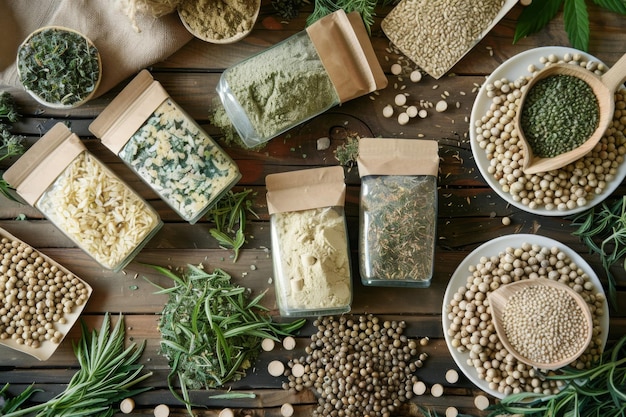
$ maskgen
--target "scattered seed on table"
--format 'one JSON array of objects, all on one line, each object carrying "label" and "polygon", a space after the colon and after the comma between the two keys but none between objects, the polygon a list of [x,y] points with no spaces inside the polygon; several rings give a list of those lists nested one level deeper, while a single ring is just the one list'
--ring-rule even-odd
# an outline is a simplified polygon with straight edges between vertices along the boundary
[{"label": "scattered seed on table", "polygon": [[401,74],[402,70],[402,68],[400,64],[396,63],[391,65],[391,71],[393,75],[397,75]]},{"label": "scattered seed on table", "polygon": [[401,125],[406,125],[409,121],[410,117],[409,116],[406,112],[403,112],[398,115],[398,123]]},{"label": "scattered seed on table", "polygon": [[418,112],[418,110],[416,106],[409,106],[406,111],[407,115],[411,118],[413,118],[417,116]]},{"label": "scattered seed on table", "polygon": [[420,71],[416,70],[413,70],[410,75],[410,79],[411,81],[416,83],[420,81],[422,79],[422,75]]},{"label": "scattered seed on table", "polygon": [[422,119],[427,117],[428,115],[428,114],[427,110],[423,109],[422,109],[420,110],[419,110],[418,114],[421,119],[422,117]]},{"label": "scattered seed on table", "polygon": [[425,346],[428,345],[429,341],[429,338],[428,337],[424,337],[420,339],[420,344],[421,346]]},{"label": "scattered seed on table", "polygon": [[234,413],[232,409],[228,408],[223,408],[225,409],[221,410],[218,416],[219,417],[234,417]]},{"label": "scattered seed on table", "polygon": [[282,376],[284,372],[284,365],[281,361],[277,360],[273,360],[275,361],[271,361],[268,365],[268,371],[271,375],[275,377]]},{"label": "scattered seed on table", "polygon": [[439,112],[443,112],[448,109],[447,108],[448,106],[446,101],[445,100],[441,100],[437,102],[436,107],[436,111]]},{"label": "scattered seed on table", "polygon": [[451,406],[446,409],[445,414],[446,417],[457,417],[458,415],[458,411],[455,407]]},{"label": "scattered seed on table", "polygon": [[442,385],[437,383],[437,384],[432,385],[431,389],[431,393],[433,397],[441,397],[443,394],[443,387]]},{"label": "scattered seed on table", "polygon": [[261,344],[261,346],[263,350],[268,352],[273,350],[275,345],[275,341],[269,338],[264,338]]},{"label": "scattered seed on table", "polygon": [[296,344],[296,342],[294,338],[290,336],[288,336],[283,339],[283,347],[287,350],[292,350],[295,348]]},{"label": "scattered seed on table", "polygon": [[154,408],[154,416],[157,417],[168,417],[170,413],[170,411],[169,407],[165,404],[161,404]]},{"label": "scattered seed on table", "polygon": [[394,101],[397,106],[402,106],[406,104],[407,98],[405,94],[397,94],[395,97]]},{"label": "scattered seed on table", "polygon": [[447,382],[453,384],[459,381],[459,375],[457,371],[453,369],[449,369],[446,373],[445,377]]},{"label": "scattered seed on table", "polygon": [[126,398],[120,402],[120,409],[122,413],[127,414],[131,413],[134,409],[135,407],[135,403],[133,399],[131,398]]},{"label": "scattered seed on table", "polygon": [[294,409],[292,405],[288,403],[286,403],[281,406],[281,416],[284,417],[289,417],[293,416],[294,412]]},{"label": "scattered seed on table", "polygon": [[391,105],[387,105],[383,108],[382,115],[383,113],[383,117],[388,118],[392,117],[394,112],[393,108]]},{"label": "scattered seed on table", "polygon": [[477,395],[474,400],[474,403],[477,409],[481,410],[485,410],[489,407],[490,403],[488,398],[486,396],[482,395]]},{"label": "scattered seed on table", "polygon": [[413,391],[416,395],[420,396],[426,393],[427,388],[424,382],[422,381],[418,381],[413,384]]},{"label": "scattered seed on table", "polygon": [[506,226],[510,225],[511,223],[511,219],[508,217],[503,217],[502,220],[502,224]]},{"label": "scattered seed on table", "polygon": [[300,363],[295,363],[297,364],[294,364],[291,370],[294,377],[298,378],[303,376],[305,372],[305,370],[304,366]]}]

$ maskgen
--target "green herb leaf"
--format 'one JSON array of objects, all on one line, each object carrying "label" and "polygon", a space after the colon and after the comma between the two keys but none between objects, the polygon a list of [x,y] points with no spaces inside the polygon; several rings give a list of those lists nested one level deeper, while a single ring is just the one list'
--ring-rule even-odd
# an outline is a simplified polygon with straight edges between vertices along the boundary
[{"label": "green herb leaf", "polygon": [[570,41],[573,47],[584,51],[588,51],[589,37],[590,33],[589,24],[589,17],[586,5],[585,0],[565,0],[564,7],[564,25]]},{"label": "green herb leaf", "polygon": [[622,14],[626,14],[626,1],[622,0],[594,0],[594,3],[601,7],[614,12]]},{"label": "green herb leaf", "polygon": [[537,1],[533,1],[530,5],[525,7],[519,17],[517,23],[513,43],[517,42],[521,39],[542,29],[556,15],[560,8],[564,0],[539,0]]}]

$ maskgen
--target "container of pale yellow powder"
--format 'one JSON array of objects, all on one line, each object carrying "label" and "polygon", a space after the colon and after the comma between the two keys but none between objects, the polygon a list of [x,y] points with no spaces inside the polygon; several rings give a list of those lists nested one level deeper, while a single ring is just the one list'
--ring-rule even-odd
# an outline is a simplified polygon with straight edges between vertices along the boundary
[{"label": "container of pale yellow powder", "polygon": [[352,282],[349,244],[344,210],[345,194],[344,172],[342,167],[330,167],[267,175],[266,180],[268,209],[270,213],[272,252],[277,303],[281,316],[313,316],[339,314],[350,311],[352,299]]}]

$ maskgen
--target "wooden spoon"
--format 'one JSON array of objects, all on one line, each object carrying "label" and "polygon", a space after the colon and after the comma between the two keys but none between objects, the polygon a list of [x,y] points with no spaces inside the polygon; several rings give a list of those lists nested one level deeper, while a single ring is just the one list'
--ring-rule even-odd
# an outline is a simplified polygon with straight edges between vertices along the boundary
[{"label": "wooden spoon", "polygon": [[[593,322],[590,310],[587,304],[582,297],[567,285],[550,279],[542,278],[525,279],[501,286],[496,290],[488,294],[488,300],[491,307],[492,320],[497,334],[504,348],[520,361],[531,366],[541,369],[548,370],[558,369],[572,362],[576,359],[587,349],[592,337]],[[567,292],[575,301],[583,313],[587,326],[588,330],[586,338],[579,349],[572,355],[557,362],[545,363],[537,362],[525,357],[517,350],[512,345],[507,336],[504,326],[504,321],[503,317],[506,305],[510,298],[516,293],[527,288],[538,286],[547,286],[557,288]]]},{"label": "wooden spoon", "polygon": [[[514,120],[514,124],[524,153],[523,172],[529,174],[548,171],[560,168],[580,158],[592,150],[604,134],[613,119],[615,103],[614,94],[617,89],[626,79],[626,53],[615,64],[612,68],[601,77],[586,69],[577,65],[564,63],[550,65],[539,72],[530,80],[520,100],[520,105]],[[586,82],[592,89],[597,99],[599,108],[599,121],[595,131],[591,135],[583,144],[569,151],[556,156],[547,158],[535,156],[524,134],[521,124],[521,114],[528,93],[537,82],[549,76],[558,74],[574,76]]]}]

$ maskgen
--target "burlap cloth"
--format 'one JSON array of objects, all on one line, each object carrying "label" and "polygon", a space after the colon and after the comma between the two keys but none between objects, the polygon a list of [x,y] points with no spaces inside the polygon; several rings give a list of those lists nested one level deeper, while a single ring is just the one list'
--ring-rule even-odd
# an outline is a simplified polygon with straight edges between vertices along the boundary
[{"label": "burlap cloth", "polygon": [[135,15],[138,32],[130,19],[117,5],[115,0],[0,0],[0,85],[21,87],[17,74],[16,61],[17,50],[22,41],[33,31],[43,26],[54,25],[69,27],[86,35],[97,47],[101,55],[103,67],[101,82],[96,95],[101,95],[128,77],[145,67],[165,59],[189,41],[193,37],[184,27],[176,13],[171,14],[157,19],[146,15]]}]

